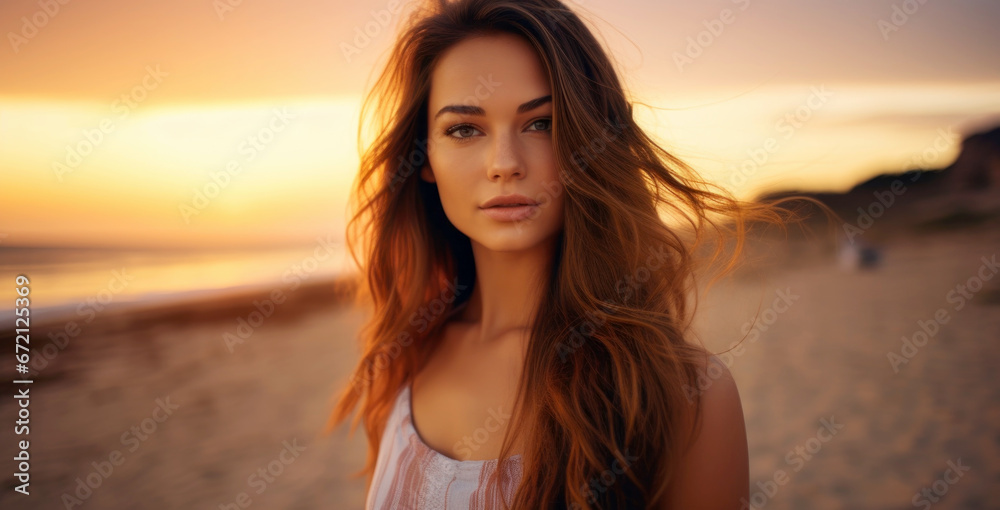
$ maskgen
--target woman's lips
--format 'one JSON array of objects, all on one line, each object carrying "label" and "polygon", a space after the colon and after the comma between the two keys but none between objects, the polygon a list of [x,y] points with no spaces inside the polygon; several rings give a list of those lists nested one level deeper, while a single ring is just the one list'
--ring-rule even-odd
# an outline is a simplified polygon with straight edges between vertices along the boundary
[{"label": "woman's lips", "polygon": [[488,200],[479,207],[488,217],[498,221],[511,222],[528,219],[534,215],[539,207],[539,202],[521,194],[513,193],[506,195],[498,195]]},{"label": "woman's lips", "polygon": [[510,206],[533,205],[537,205],[538,201],[532,199],[524,195],[513,193],[506,195],[498,195],[488,200],[479,207],[484,208],[488,208],[498,206]]},{"label": "woman's lips", "polygon": [[483,213],[494,220],[508,222],[519,221],[527,219],[534,215],[539,206],[537,205],[511,205],[509,206],[497,206],[482,208]]}]

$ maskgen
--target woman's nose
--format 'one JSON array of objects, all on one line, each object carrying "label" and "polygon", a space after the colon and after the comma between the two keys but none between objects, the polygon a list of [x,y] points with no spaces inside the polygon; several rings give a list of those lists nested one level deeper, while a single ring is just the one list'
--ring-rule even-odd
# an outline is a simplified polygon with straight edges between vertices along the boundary
[{"label": "woman's nose", "polygon": [[499,135],[496,138],[492,148],[492,152],[488,166],[488,177],[491,181],[504,180],[515,178],[519,179],[524,177],[524,170],[515,140],[509,135]]}]

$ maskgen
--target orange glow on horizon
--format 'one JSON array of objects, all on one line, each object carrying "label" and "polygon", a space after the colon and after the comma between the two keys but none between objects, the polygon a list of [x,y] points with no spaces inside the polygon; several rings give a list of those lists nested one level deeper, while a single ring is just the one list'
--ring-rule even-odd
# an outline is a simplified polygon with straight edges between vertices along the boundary
[{"label": "orange glow on horizon", "polygon": [[[409,8],[390,11],[384,2],[246,2],[220,12],[211,2],[130,3],[98,0],[60,5],[58,12],[40,15],[37,2],[3,2],[0,15],[21,38],[0,52],[5,78],[0,85],[0,232],[5,245],[58,244],[214,245],[307,244],[318,234],[343,228],[349,187],[358,167],[357,134],[360,103]],[[1000,120],[1000,77],[990,65],[996,32],[985,21],[990,15],[960,18],[961,35],[950,18],[933,25],[917,20],[883,40],[874,22],[886,12],[861,1],[832,7],[788,2],[780,10],[748,2],[720,32],[705,39],[706,22],[719,17],[719,5],[569,1],[608,47],[636,104],[636,119],[658,140],[710,179],[746,198],[773,187],[842,190],[875,174],[919,164],[944,167],[954,157],[961,133]],[[839,28],[853,27],[868,20],[872,30],[849,37]],[[816,87],[831,91],[827,99],[808,105]],[[796,125],[779,123],[805,106]],[[692,58],[689,46],[700,37],[706,41]],[[24,25],[39,15],[45,26]],[[821,15],[829,26],[809,23]],[[689,55],[679,67],[678,54]]]}]

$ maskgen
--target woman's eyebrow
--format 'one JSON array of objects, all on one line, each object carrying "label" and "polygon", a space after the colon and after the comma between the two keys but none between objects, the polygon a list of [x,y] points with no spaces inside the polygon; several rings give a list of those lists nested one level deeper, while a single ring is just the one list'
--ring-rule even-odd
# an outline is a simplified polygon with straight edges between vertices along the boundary
[{"label": "woman's eyebrow", "polygon": [[[485,112],[481,107],[472,105],[448,105],[443,107],[435,114],[434,119],[447,112],[450,112],[458,114],[483,116]],[[517,113],[520,114],[533,110],[543,105],[552,101],[552,96],[548,95],[528,101],[517,108]]]}]

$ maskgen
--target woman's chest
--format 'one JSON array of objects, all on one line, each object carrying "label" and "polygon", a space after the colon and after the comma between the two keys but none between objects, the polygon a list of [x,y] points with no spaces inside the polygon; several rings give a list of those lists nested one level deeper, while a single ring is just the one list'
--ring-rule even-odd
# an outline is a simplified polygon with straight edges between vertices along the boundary
[{"label": "woman's chest", "polygon": [[[461,343],[468,338],[457,335],[444,341],[415,379],[411,392],[411,413],[414,425],[422,440],[429,446],[443,455],[458,460],[475,460],[494,459],[498,457],[504,436],[510,426],[515,402],[518,381],[523,365],[523,352],[517,339],[485,345],[472,345]],[[512,453],[520,453],[522,445],[516,436]]]}]

